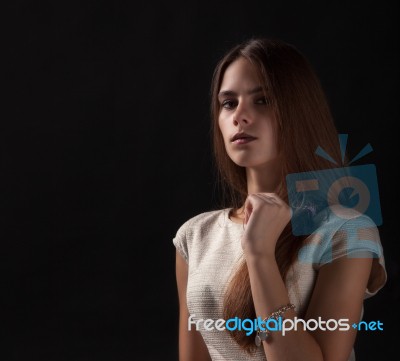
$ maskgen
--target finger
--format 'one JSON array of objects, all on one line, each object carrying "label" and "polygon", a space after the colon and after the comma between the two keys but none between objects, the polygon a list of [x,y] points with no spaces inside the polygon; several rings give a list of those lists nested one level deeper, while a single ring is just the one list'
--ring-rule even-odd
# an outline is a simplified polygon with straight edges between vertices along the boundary
[{"label": "finger", "polygon": [[257,193],[265,199],[276,204],[281,205],[286,205],[288,204],[275,193]]},{"label": "finger", "polygon": [[256,201],[252,198],[248,198],[247,200],[246,198],[244,209],[246,211],[252,211],[253,207],[254,208]]},{"label": "finger", "polygon": [[253,210],[253,206],[252,201],[251,199],[247,198],[245,202],[244,209],[244,222],[246,225],[248,221]]},{"label": "finger", "polygon": [[275,204],[279,205],[280,204],[278,200],[276,198],[263,193],[257,193],[259,194],[255,194],[255,196],[264,202],[270,203],[271,204]]}]

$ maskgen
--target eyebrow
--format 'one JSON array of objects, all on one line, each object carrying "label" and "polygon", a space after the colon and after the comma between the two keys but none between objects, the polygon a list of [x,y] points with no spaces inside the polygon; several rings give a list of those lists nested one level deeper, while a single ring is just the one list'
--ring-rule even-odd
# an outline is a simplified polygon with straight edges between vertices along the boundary
[{"label": "eyebrow", "polygon": [[[231,90],[224,90],[220,92],[219,91],[218,97],[225,96],[237,96],[237,93]],[[246,94],[250,95],[258,93],[263,91],[263,88],[260,86],[257,87],[252,89],[246,92]]]}]

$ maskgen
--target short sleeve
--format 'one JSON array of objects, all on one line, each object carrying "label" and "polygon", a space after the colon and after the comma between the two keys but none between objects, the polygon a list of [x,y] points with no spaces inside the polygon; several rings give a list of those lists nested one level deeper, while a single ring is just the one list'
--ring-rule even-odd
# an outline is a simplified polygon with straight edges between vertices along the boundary
[{"label": "short sleeve", "polygon": [[365,258],[369,257],[373,258],[372,267],[365,295],[365,299],[374,295],[385,285],[387,278],[383,250],[378,229],[374,222],[367,215],[358,215],[360,216],[343,221],[339,228],[335,226],[331,228],[328,226],[322,238],[322,245],[319,262],[319,267],[342,257],[355,258]]},{"label": "short sleeve", "polygon": [[173,243],[180,255],[185,259],[186,263],[190,262],[189,261],[188,245],[187,238],[187,234],[188,222],[185,222],[178,230],[174,238],[173,239]]}]

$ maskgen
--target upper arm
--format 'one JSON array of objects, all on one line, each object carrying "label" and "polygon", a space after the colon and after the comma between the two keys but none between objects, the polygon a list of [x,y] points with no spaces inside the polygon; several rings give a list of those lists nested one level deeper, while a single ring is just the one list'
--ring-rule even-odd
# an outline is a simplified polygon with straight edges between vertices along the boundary
[{"label": "upper arm", "polygon": [[[355,341],[357,331],[350,326],[354,323],[358,323],[360,320],[365,292],[372,266],[372,258],[355,258],[341,257],[321,267],[318,275],[313,293],[307,310],[306,319],[314,319],[318,320],[318,317],[325,321],[332,319],[338,321],[341,319],[348,319],[349,330],[345,331],[341,331],[338,326],[334,331],[316,329],[312,334],[319,344],[323,354],[324,360],[347,361],[349,357]],[[333,320],[328,326],[334,327]]]},{"label": "upper arm", "polygon": [[192,329],[190,332],[188,329],[188,321],[189,313],[186,300],[186,295],[188,276],[188,266],[186,262],[177,250],[176,255],[176,275],[178,292],[179,302],[179,361],[211,361],[208,351],[200,332]]}]

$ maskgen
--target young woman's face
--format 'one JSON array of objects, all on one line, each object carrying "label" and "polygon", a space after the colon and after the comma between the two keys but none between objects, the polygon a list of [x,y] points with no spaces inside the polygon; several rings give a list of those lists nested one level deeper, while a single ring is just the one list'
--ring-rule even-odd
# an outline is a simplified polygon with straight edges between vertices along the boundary
[{"label": "young woman's face", "polygon": [[255,168],[261,167],[270,163],[277,159],[277,147],[274,129],[275,119],[272,111],[268,105],[268,101],[265,97],[262,88],[255,71],[251,64],[245,58],[240,58],[229,65],[224,74],[218,97],[221,108],[219,118],[219,127],[223,137],[226,150],[233,162],[242,167]]}]

